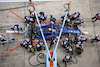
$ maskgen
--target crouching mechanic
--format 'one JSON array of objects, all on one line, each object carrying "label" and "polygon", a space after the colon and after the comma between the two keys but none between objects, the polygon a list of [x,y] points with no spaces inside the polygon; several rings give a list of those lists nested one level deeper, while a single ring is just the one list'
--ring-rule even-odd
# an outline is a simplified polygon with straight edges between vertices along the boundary
[{"label": "crouching mechanic", "polygon": [[18,25],[16,25],[12,28],[10,29],[14,30],[22,30],[22,28]]},{"label": "crouching mechanic", "polygon": [[67,41],[63,41],[61,45],[65,48],[67,47],[68,42]]},{"label": "crouching mechanic", "polygon": [[55,23],[56,19],[57,18],[54,18],[51,14],[50,16],[50,24],[57,24]]},{"label": "crouching mechanic", "polygon": [[21,43],[20,44],[21,46],[26,48],[27,49],[29,45],[30,43],[31,45],[31,41],[28,39],[27,39]]},{"label": "crouching mechanic", "polygon": [[28,44],[28,50],[29,52],[33,52],[34,54],[35,50],[34,46],[30,44],[29,46]]},{"label": "crouching mechanic", "polygon": [[[67,18],[65,22],[68,23],[70,23],[70,20],[71,14],[68,13],[67,16]],[[63,22],[65,16],[62,16],[61,18],[61,22]]]},{"label": "crouching mechanic", "polygon": [[81,27],[82,23],[83,23],[85,22],[81,19],[77,20],[76,23],[74,23],[74,26],[80,25]]},{"label": "crouching mechanic", "polygon": [[[67,16],[68,19],[71,19],[72,14],[70,13],[68,13]],[[61,22],[63,22],[65,16],[62,16],[61,18]],[[70,21],[65,20],[68,22]]]},{"label": "crouching mechanic", "polygon": [[77,54],[81,54],[83,50],[83,45],[81,41],[80,41],[78,42],[77,42],[76,46],[75,44]]},{"label": "crouching mechanic", "polygon": [[[97,13],[92,19],[95,21],[91,21],[94,22],[97,20],[100,20],[100,13]],[[96,20],[94,20],[94,19],[95,19]]]},{"label": "crouching mechanic", "polygon": [[72,20],[79,19],[80,15],[80,13],[79,12],[75,12],[72,17]]},{"label": "crouching mechanic", "polygon": [[36,45],[37,51],[39,51],[43,48],[45,51],[44,42],[43,41],[39,41]]},{"label": "crouching mechanic", "polygon": [[92,38],[88,38],[92,40],[91,41],[91,43],[100,41],[100,38],[98,34],[94,34],[92,35],[96,38],[91,39]]},{"label": "crouching mechanic", "polygon": [[71,54],[68,54],[68,56],[67,54],[63,60],[63,62],[67,63],[66,62],[68,63],[71,62],[72,57]]},{"label": "crouching mechanic", "polygon": [[72,56],[73,54],[73,48],[71,46],[67,46],[66,48],[66,52],[69,52]]},{"label": "crouching mechanic", "polygon": [[82,38],[81,42],[86,42],[87,40],[87,38],[81,37]]},{"label": "crouching mechanic", "polygon": [[33,17],[29,16],[25,16],[24,20],[25,18],[25,23],[28,24],[31,22],[32,23],[36,22],[35,21],[35,19]]},{"label": "crouching mechanic", "polygon": [[87,39],[83,37],[81,35],[77,37],[75,37],[75,43],[80,42],[78,41],[85,42],[87,41]]},{"label": "crouching mechanic", "polygon": [[68,37],[64,39],[66,40],[62,42],[62,46],[66,48],[67,47],[69,46],[67,45],[72,45],[72,42]]},{"label": "crouching mechanic", "polygon": [[44,21],[48,18],[47,17],[43,15],[45,15],[44,12],[40,12],[38,15],[39,21],[42,22],[40,21]]},{"label": "crouching mechanic", "polygon": [[34,11],[30,11],[29,9],[30,14],[30,18],[31,17],[35,20],[36,19]]},{"label": "crouching mechanic", "polygon": [[[70,20],[71,14],[69,13],[68,12],[67,17],[65,23],[66,25],[71,27],[70,23],[71,25],[71,18]],[[62,16],[61,19],[62,24],[63,24],[64,18],[66,16]]]}]

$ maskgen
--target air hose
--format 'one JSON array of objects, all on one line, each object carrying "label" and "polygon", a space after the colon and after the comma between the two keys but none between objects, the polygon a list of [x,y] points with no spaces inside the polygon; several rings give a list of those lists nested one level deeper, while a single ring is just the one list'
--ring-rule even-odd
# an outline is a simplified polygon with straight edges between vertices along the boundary
[{"label": "air hose", "polygon": [[[39,58],[44,59],[45,57],[44,53],[39,53],[36,58],[39,63],[40,64],[32,65],[30,62],[30,60],[33,55],[34,57],[34,54],[32,55],[28,58],[28,63],[29,61],[30,66],[34,66],[32,67],[36,66],[35,67],[40,65],[43,64],[47,64],[42,62],[41,62],[37,59]],[[60,67],[60,66],[57,62],[57,66]]]},{"label": "air hose", "polygon": [[69,4],[67,3],[66,3],[62,6],[66,9],[68,9],[64,6],[67,5]]},{"label": "air hose", "polygon": [[76,56],[73,56],[76,61],[75,63],[72,59],[72,61],[75,65],[76,64],[78,60],[77,61]]},{"label": "air hose", "polygon": [[47,64],[42,62],[41,63],[38,59],[38,58],[42,59],[46,57],[45,56],[43,53],[39,53],[36,58],[39,63],[40,64],[32,65],[30,62],[30,60],[33,55],[34,57],[34,54],[29,57],[28,61],[31,66],[38,66],[42,64]]}]

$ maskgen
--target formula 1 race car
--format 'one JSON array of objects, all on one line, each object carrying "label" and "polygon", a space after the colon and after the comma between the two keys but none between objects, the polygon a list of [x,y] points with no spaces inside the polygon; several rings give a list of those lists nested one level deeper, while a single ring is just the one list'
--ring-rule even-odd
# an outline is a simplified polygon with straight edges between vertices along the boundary
[{"label": "formula 1 race car", "polygon": [[[49,24],[47,25],[41,26],[42,29],[46,39],[51,39],[53,36],[54,38],[58,36],[61,29],[60,29],[59,25],[53,24],[55,25]],[[81,34],[81,31],[75,30],[63,29],[62,33],[64,34],[65,32],[65,34],[68,33]],[[41,28],[38,27],[33,30],[34,35],[35,33],[38,38],[42,38],[41,33],[39,29]],[[30,27],[30,26],[29,25],[29,27]]]}]

